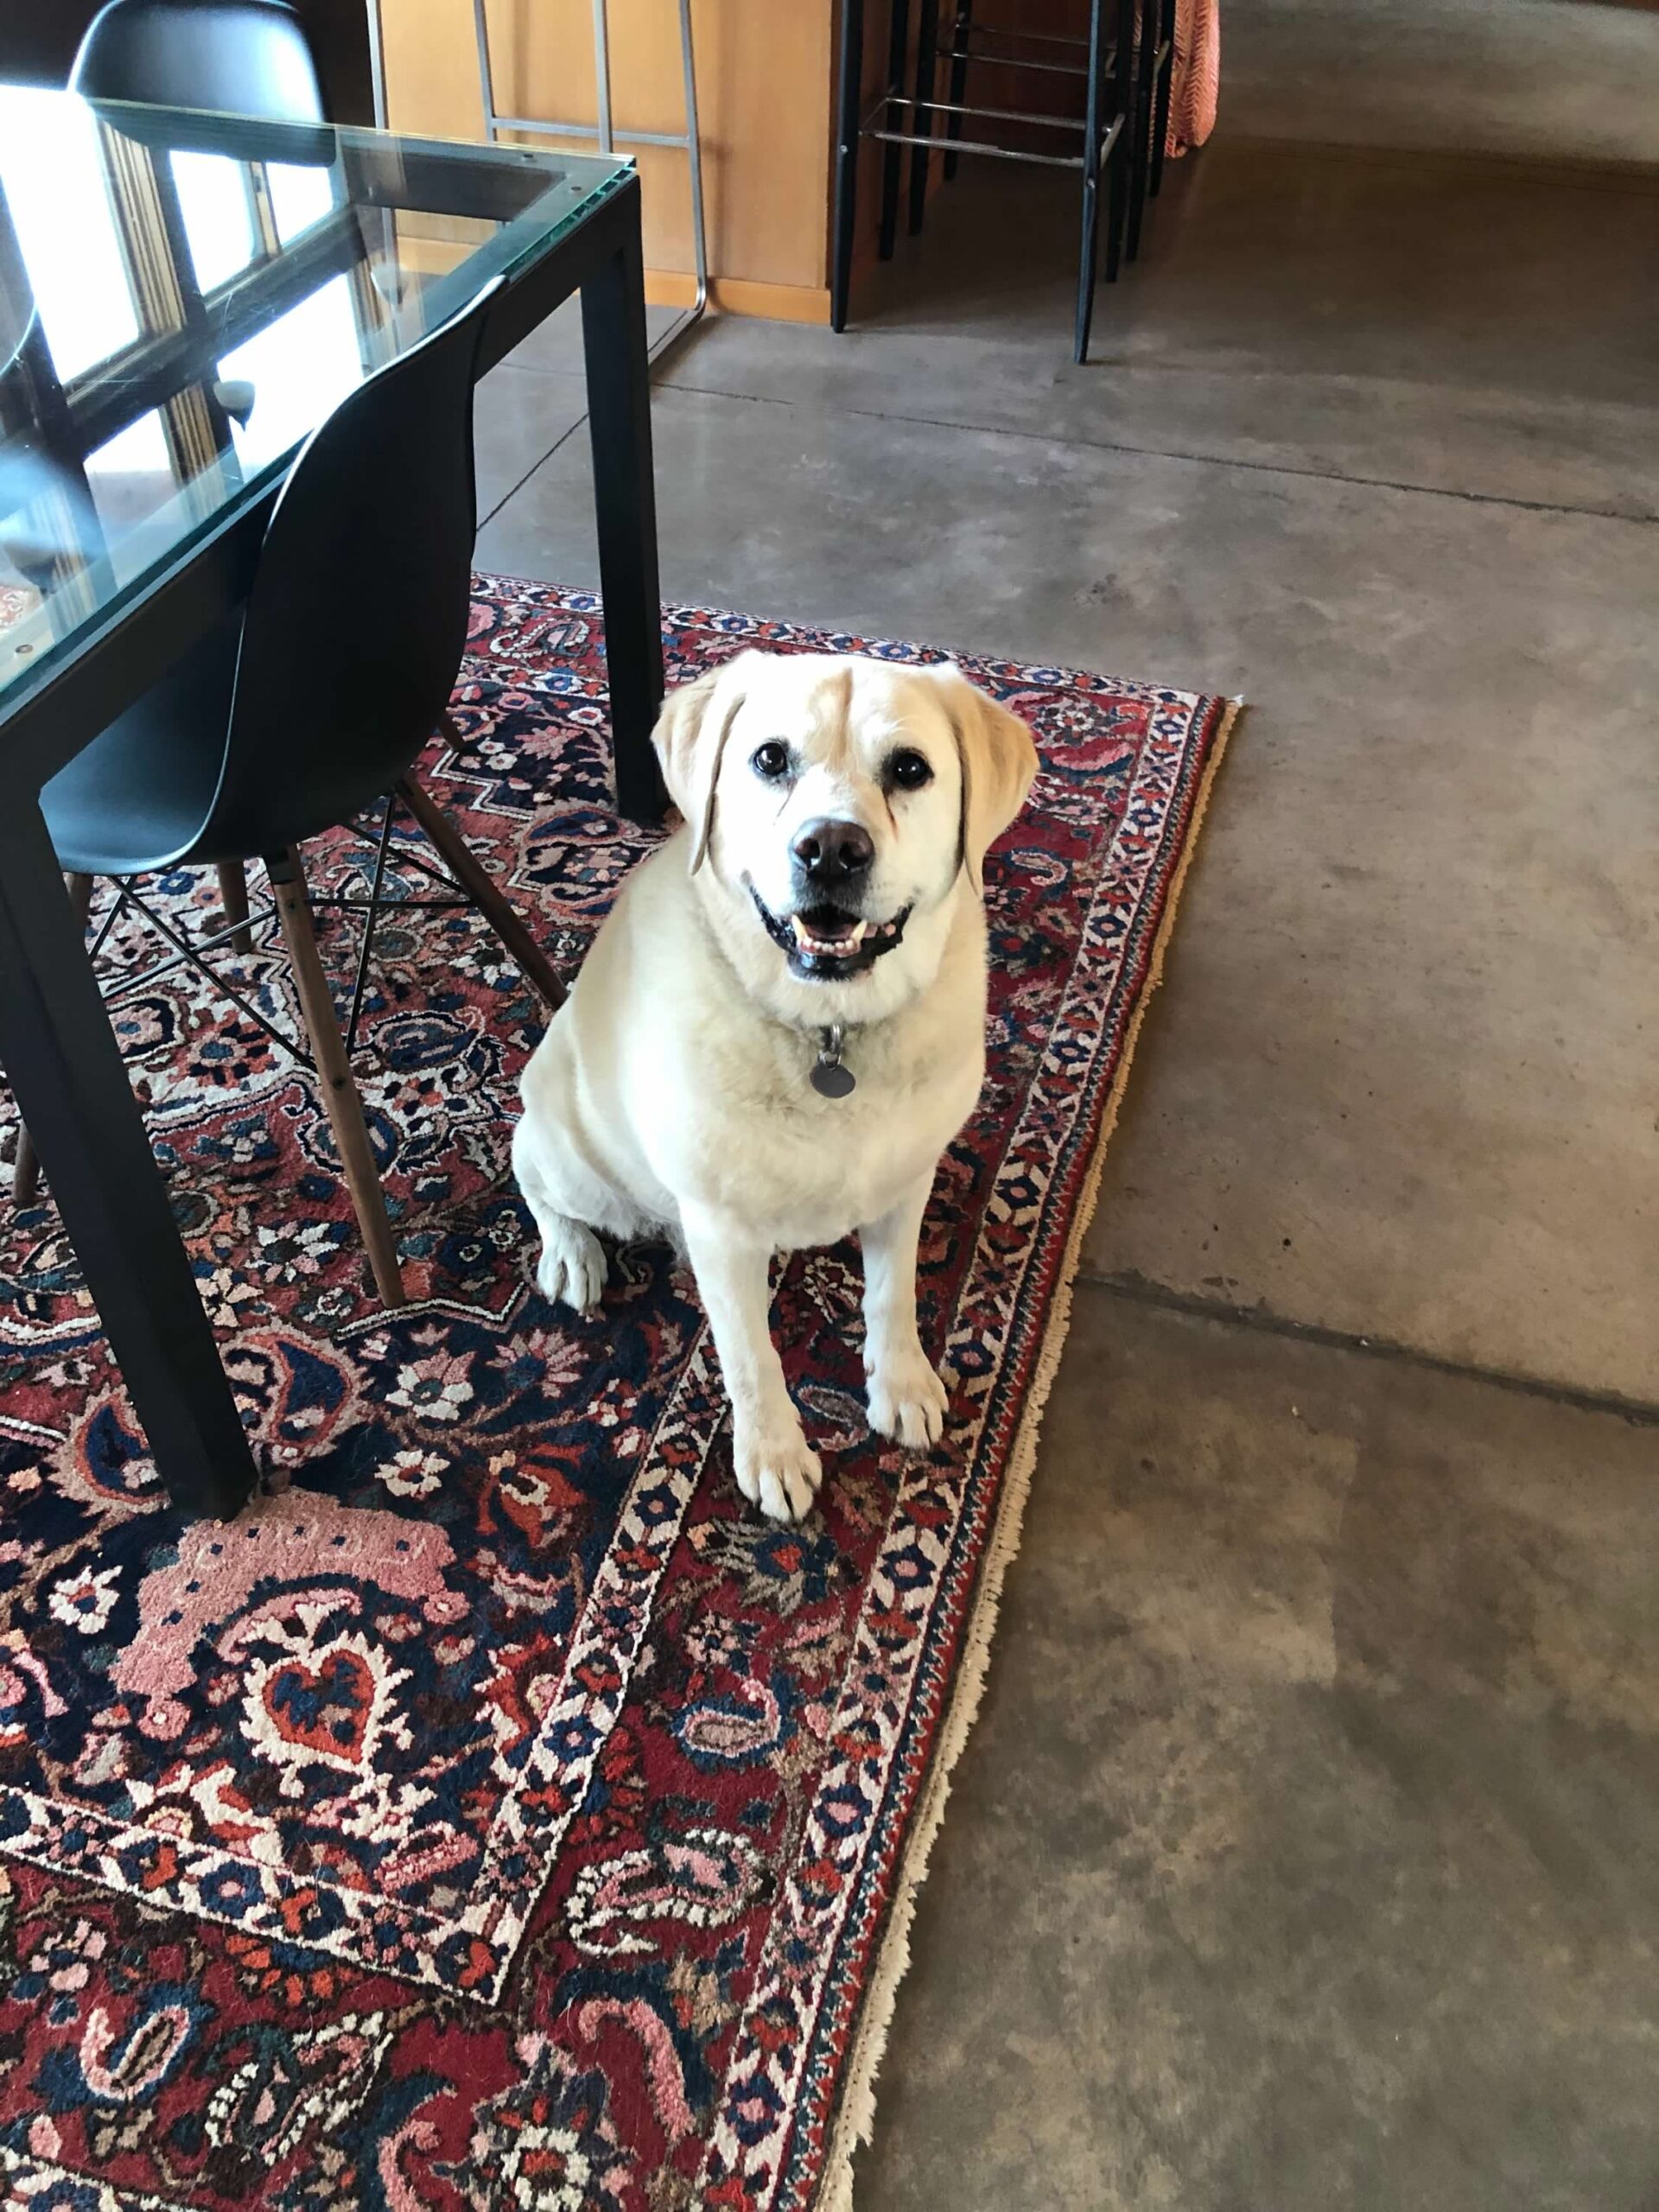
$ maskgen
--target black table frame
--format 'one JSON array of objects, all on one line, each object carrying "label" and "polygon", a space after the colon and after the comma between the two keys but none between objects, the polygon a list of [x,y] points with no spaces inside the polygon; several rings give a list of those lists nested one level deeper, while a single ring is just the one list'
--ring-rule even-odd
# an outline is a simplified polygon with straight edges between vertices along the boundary
[{"label": "black table frame", "polygon": [[[38,799],[41,786],[246,596],[277,485],[237,505],[143,594],[110,615],[74,657],[21,699],[0,698],[0,1056],[164,1484],[183,1510],[232,1517],[256,1487],[255,1463],[92,972],[83,929],[68,899]],[[649,736],[664,691],[639,179],[623,181],[544,255],[504,286],[488,315],[480,346],[480,373],[497,364],[574,292],[581,300],[619,806],[633,819],[656,819],[666,799]]]}]

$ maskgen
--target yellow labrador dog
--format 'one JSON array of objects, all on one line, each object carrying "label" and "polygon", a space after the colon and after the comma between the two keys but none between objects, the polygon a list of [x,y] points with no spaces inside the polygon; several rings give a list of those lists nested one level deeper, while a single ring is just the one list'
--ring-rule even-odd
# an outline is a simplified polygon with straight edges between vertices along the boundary
[{"label": "yellow labrador dog", "polygon": [[948,665],[912,669],[852,658],[746,653],[669,696],[654,738],[683,826],[628,880],[524,1076],[514,1169],[543,1240],[537,1280],[548,1297],[586,1312],[598,1301],[607,1265],[595,1229],[624,1236],[660,1230],[681,1245],[695,1272],[733,1407],[735,1473],[743,1494],[776,1520],[806,1513],[822,1482],[769,1334],[769,1262],[776,1251],[835,1243],[856,1229],[862,1249],[869,1421],[908,1447],[938,1442],[947,1398],[917,1334],[915,1274],[919,1227],[940,1154],[973,1109],[983,1078],[987,971],[980,870],[986,849],[1020,810],[1037,766],[1029,730]]}]

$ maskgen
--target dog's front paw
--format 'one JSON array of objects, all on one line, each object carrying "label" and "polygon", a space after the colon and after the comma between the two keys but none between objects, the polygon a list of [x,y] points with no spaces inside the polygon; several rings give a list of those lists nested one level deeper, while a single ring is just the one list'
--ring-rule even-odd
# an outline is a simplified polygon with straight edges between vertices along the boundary
[{"label": "dog's front paw", "polygon": [[598,1237],[586,1225],[563,1217],[542,1220],[543,1245],[537,1273],[537,1284],[545,1297],[554,1303],[563,1302],[583,1315],[597,1308],[608,1269],[607,1256]]},{"label": "dog's front paw", "polygon": [[868,1374],[868,1417],[872,1428],[912,1450],[924,1451],[937,1444],[942,1436],[948,1401],[945,1387],[918,1344],[883,1357]]},{"label": "dog's front paw", "polygon": [[823,1480],[821,1461],[807,1443],[798,1421],[769,1426],[741,1424],[734,1430],[734,1453],[735,1477],[743,1496],[771,1519],[790,1524],[800,1521],[810,1509]]}]

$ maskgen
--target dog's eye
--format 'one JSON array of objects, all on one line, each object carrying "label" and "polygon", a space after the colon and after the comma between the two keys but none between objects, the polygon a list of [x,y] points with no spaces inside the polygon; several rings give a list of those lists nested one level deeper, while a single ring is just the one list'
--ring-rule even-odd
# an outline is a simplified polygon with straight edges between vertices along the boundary
[{"label": "dog's eye", "polygon": [[779,741],[770,741],[760,746],[752,756],[751,765],[756,773],[764,779],[777,780],[787,772],[790,764],[790,757],[786,746]]},{"label": "dog's eye", "polygon": [[924,755],[912,749],[902,749],[893,754],[887,764],[887,773],[892,783],[900,789],[913,791],[924,786],[932,779],[932,768]]}]

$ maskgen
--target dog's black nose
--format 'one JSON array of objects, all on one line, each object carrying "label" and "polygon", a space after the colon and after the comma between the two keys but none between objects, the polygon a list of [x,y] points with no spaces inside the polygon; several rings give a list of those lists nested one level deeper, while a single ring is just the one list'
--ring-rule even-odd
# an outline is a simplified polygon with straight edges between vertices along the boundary
[{"label": "dog's black nose", "polygon": [[806,823],[795,838],[791,850],[803,874],[814,885],[828,887],[843,883],[864,874],[873,864],[875,851],[870,835],[858,823],[847,820],[820,818]]}]

